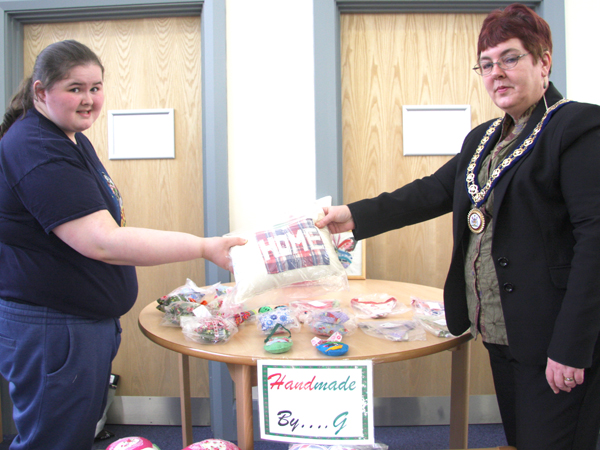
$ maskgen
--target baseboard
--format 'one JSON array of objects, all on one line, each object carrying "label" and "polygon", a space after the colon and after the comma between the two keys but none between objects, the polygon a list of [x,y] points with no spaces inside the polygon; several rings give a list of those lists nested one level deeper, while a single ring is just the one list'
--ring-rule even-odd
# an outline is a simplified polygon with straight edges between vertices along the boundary
[{"label": "baseboard", "polygon": [[[448,425],[450,414],[450,397],[403,397],[399,398],[375,398],[374,405],[374,420],[375,426],[406,426],[429,425]],[[116,396],[108,412],[107,423],[112,424],[166,425],[181,425],[180,401],[178,397],[152,397]],[[495,395],[470,396],[469,413],[469,424],[497,423],[501,422]],[[191,398],[192,422],[193,426],[210,426],[210,398]],[[255,420],[258,417],[258,403],[254,401]],[[235,405],[231,415],[235,418]]]}]

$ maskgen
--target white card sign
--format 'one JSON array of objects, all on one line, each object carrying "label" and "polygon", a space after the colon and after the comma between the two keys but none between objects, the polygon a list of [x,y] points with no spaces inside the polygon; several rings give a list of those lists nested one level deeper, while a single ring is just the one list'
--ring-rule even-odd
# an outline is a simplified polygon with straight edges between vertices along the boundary
[{"label": "white card sign", "polygon": [[315,443],[335,445],[352,444],[372,445],[374,441],[372,378],[372,361],[343,361],[325,360],[315,361],[261,360],[257,363],[261,439],[288,442]]}]

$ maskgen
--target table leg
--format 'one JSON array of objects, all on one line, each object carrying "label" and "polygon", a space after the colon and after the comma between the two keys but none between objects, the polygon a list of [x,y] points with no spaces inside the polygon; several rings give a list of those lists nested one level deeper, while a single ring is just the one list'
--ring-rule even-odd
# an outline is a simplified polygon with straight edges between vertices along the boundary
[{"label": "table leg", "polygon": [[468,447],[468,429],[469,407],[470,359],[470,341],[459,346],[452,350],[451,391],[450,420],[450,449],[464,449]]},{"label": "table leg", "polygon": [[193,443],[192,415],[191,412],[191,394],[190,381],[189,356],[179,353],[179,370],[180,392],[181,415],[182,427],[182,435],[183,447],[187,447]]},{"label": "table leg", "polygon": [[247,365],[233,364],[228,362],[228,367],[232,378],[235,384],[236,401],[237,415],[236,413],[237,423],[237,432],[238,446],[242,450],[253,450],[254,439],[253,428],[252,386],[252,367]]}]

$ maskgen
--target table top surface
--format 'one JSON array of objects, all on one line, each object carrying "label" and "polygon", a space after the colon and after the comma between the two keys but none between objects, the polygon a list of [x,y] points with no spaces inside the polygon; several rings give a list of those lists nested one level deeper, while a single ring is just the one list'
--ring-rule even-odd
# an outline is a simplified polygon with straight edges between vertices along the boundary
[{"label": "table top surface", "polygon": [[[221,344],[202,344],[186,339],[179,327],[160,325],[164,314],[156,309],[157,301],[146,306],[140,314],[138,324],[144,335],[157,344],[170,350],[190,356],[227,363],[256,366],[258,360],[268,359],[287,360],[318,360],[331,359],[358,360],[371,359],[374,364],[404,360],[425,356],[454,348],[470,340],[471,336],[468,332],[458,337],[438,338],[426,332],[426,340],[398,342],[371,336],[358,329],[352,334],[344,336],[342,341],[349,346],[348,352],[340,357],[333,357],[322,354],[310,343],[315,334],[305,325],[292,331],[292,347],[290,351],[280,354],[273,354],[264,350],[264,340],[268,336],[258,329],[256,321],[243,323],[227,343]],[[349,310],[350,300],[359,296],[384,293],[394,297],[400,302],[410,306],[410,296],[432,301],[442,301],[442,290],[435,288],[414,284],[379,280],[349,280],[349,291],[330,292],[314,299],[339,299],[342,307]],[[381,320],[412,319],[412,312],[401,315],[391,316]],[[328,338],[319,336],[322,340]]]}]

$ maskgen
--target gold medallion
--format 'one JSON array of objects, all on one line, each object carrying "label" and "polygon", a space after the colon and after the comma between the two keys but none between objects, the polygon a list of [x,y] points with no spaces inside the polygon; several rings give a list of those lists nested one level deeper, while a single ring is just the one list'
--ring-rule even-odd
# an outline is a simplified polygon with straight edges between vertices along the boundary
[{"label": "gold medallion", "polygon": [[485,216],[483,212],[478,208],[474,208],[469,211],[468,216],[468,224],[469,228],[472,232],[477,234],[482,233],[485,227],[486,223]]}]

